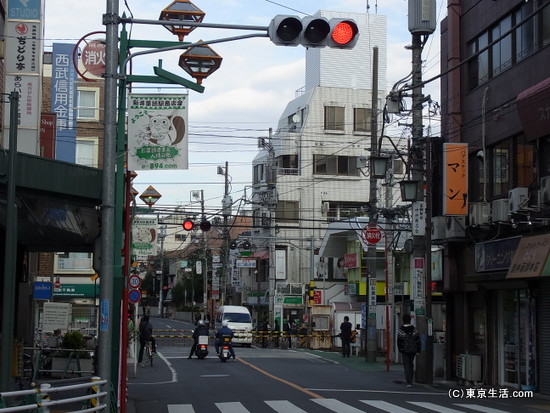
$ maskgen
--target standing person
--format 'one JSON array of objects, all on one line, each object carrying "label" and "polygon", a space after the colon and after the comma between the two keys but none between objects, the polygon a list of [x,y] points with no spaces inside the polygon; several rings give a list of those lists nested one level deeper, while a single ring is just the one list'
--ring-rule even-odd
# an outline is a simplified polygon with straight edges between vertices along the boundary
[{"label": "standing person", "polygon": [[290,317],[288,320],[284,320],[283,327],[284,335],[286,336],[288,343],[287,349],[291,349],[292,345],[291,340],[290,329],[291,331],[291,324]]},{"label": "standing person", "polygon": [[343,357],[350,357],[351,350],[350,345],[350,340],[352,328],[352,325],[350,321],[348,316],[345,316],[343,321],[340,326],[340,336],[342,344],[342,351]]},{"label": "standing person", "polygon": [[192,337],[194,341],[192,346],[191,349],[188,359],[191,359],[195,351],[198,344],[199,336],[208,336],[209,334],[208,328],[206,326],[204,320],[198,320],[197,325],[198,323],[197,327],[193,332],[193,333]]},{"label": "standing person", "polygon": [[414,369],[414,357],[421,352],[421,346],[420,337],[418,331],[411,323],[411,316],[408,314],[404,314],[402,318],[404,324],[398,329],[397,342],[398,348],[402,355],[405,376],[408,388],[412,388]]},{"label": "standing person", "polygon": [[145,315],[141,319],[139,326],[139,332],[140,348],[138,358],[138,363],[143,367],[142,360],[143,362],[143,357],[144,349],[146,345],[147,341],[151,341],[152,349],[153,353],[156,353],[156,346],[155,339],[152,337],[153,329],[152,325],[149,320],[149,316]]},{"label": "standing person", "polygon": [[279,345],[280,327],[278,319],[275,319],[274,322],[274,327],[272,332],[274,339],[274,345],[276,349],[277,347],[278,349]]},{"label": "standing person", "polygon": [[[233,332],[228,326],[228,321],[223,319],[222,323],[222,327],[216,332],[215,337],[216,337],[215,344],[215,349],[217,354],[219,354],[219,349],[222,342],[223,336],[230,336],[232,340],[234,336]],[[234,361],[236,361],[235,355],[231,341],[228,345],[230,354]]]}]

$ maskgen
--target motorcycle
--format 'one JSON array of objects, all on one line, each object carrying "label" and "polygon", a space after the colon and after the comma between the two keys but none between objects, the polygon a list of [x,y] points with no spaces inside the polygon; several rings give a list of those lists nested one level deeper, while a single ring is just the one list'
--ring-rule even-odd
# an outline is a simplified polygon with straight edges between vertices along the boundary
[{"label": "motorcycle", "polygon": [[208,336],[198,336],[198,342],[195,351],[195,355],[200,359],[204,359],[208,354]]},{"label": "motorcycle", "polygon": [[227,335],[223,335],[221,338],[221,348],[219,353],[219,357],[222,362],[226,362],[231,356],[230,350],[231,342],[231,336]]}]

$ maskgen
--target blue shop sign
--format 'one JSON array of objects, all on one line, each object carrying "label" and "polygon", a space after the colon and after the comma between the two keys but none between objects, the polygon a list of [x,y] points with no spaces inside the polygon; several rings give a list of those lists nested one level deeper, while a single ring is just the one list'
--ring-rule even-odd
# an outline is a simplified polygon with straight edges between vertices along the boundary
[{"label": "blue shop sign", "polygon": [[513,258],[522,237],[515,237],[475,244],[475,268],[476,272],[506,270],[510,267]]},{"label": "blue shop sign", "polygon": [[38,300],[51,300],[52,298],[52,283],[50,282],[34,282],[33,287],[33,299]]}]

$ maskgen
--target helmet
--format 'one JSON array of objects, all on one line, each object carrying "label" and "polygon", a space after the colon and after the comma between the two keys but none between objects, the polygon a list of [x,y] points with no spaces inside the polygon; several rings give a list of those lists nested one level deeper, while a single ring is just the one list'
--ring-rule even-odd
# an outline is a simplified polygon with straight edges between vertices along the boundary
[{"label": "helmet", "polygon": [[222,327],[227,327],[228,325],[228,320],[223,320],[222,323]]},{"label": "helmet", "polygon": [[203,321],[202,319],[198,321],[198,325],[205,325],[204,319]]}]

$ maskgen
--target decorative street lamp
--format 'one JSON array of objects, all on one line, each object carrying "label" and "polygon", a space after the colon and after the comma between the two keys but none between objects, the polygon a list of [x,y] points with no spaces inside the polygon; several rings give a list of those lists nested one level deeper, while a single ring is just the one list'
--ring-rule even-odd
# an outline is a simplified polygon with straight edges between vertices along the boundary
[{"label": "decorative street lamp", "polygon": [[150,185],[140,196],[140,199],[151,209],[154,204],[163,196]]},{"label": "decorative street lamp", "polygon": [[183,41],[184,37],[197,27],[194,25],[184,24],[187,22],[201,23],[205,17],[205,13],[191,2],[188,0],[176,0],[160,12],[159,20],[165,20],[174,23],[182,22],[179,24],[167,24],[163,26],[175,35],[177,35],[180,42]]},{"label": "decorative street lamp", "polygon": [[385,156],[371,156],[370,159],[371,170],[370,171],[371,177],[379,179],[387,177],[386,176],[387,165],[390,158]]},{"label": "decorative street lamp", "polygon": [[[206,78],[220,67],[223,58],[207,45],[199,45],[201,46],[196,46],[189,49],[180,56],[179,65],[182,69],[188,73],[191,77],[195,78],[198,84],[202,84],[202,79]],[[198,43],[203,41],[201,39]]]},{"label": "decorative street lamp", "polygon": [[409,180],[404,180],[400,182],[401,192],[401,197],[402,201],[407,202],[414,202],[417,200],[418,186],[419,181],[415,180]]}]

